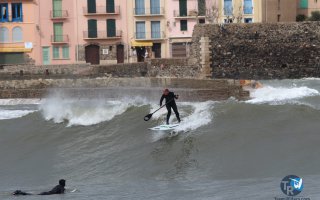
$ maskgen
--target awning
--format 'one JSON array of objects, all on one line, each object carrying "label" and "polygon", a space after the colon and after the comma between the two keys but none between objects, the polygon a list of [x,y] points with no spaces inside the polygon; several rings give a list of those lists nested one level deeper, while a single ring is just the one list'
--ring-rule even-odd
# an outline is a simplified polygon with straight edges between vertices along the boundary
[{"label": "awning", "polygon": [[145,46],[144,47],[146,46],[151,47],[153,46],[153,43],[151,42],[137,41],[132,41],[131,44],[133,47]]},{"label": "awning", "polygon": [[0,47],[0,52],[3,53],[14,53],[25,52],[29,53],[33,51],[32,50],[31,48],[17,47]]}]

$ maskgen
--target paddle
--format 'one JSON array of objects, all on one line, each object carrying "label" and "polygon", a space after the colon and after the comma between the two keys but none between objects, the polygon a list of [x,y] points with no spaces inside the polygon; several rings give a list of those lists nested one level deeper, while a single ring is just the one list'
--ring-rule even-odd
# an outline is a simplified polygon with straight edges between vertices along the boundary
[{"label": "paddle", "polygon": [[165,106],[173,100],[172,98],[171,100],[170,100],[159,108],[152,113],[149,114],[144,117],[145,122],[146,121],[149,121],[154,113],[155,113]]}]

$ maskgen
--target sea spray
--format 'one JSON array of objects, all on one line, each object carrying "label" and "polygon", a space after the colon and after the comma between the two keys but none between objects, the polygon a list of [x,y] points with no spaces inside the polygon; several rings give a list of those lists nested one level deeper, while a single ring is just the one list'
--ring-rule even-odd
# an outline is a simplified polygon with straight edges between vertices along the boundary
[{"label": "sea spray", "polygon": [[252,90],[250,95],[252,99],[246,101],[247,103],[260,104],[264,103],[275,104],[281,104],[286,103],[286,102],[291,100],[305,98],[303,97],[318,96],[320,92],[316,90],[308,87],[302,86],[304,87],[290,87],[292,88],[282,87],[264,86],[263,88]]},{"label": "sea spray", "polygon": [[141,106],[146,104],[146,100],[140,97],[132,98],[124,98],[117,100],[93,99],[78,99],[68,98],[54,97],[50,97],[42,102],[42,103],[39,107],[43,116],[47,120],[52,120],[56,123],[61,123],[67,120],[68,126],[80,125],[85,126],[94,125],[106,121],[110,121],[116,116],[120,115],[126,111],[129,107],[134,106]]},{"label": "sea spray", "polygon": [[11,119],[20,118],[25,116],[34,112],[36,112],[36,110],[14,110],[0,109],[0,120]]},{"label": "sea spray", "polygon": [[[177,103],[180,116],[182,121],[178,127],[173,130],[179,132],[195,130],[202,126],[204,126],[212,122],[213,112],[212,110],[214,106],[214,102],[210,101],[206,101],[208,102],[185,102]],[[167,111],[165,107],[154,114],[152,119],[155,120],[160,121],[160,124],[165,122]],[[159,132],[154,134],[153,140],[157,140],[165,136],[165,133],[164,133]],[[175,115],[173,111],[170,119],[170,123],[175,123]],[[157,107],[157,105],[152,105],[151,108],[150,112],[152,113]]]}]

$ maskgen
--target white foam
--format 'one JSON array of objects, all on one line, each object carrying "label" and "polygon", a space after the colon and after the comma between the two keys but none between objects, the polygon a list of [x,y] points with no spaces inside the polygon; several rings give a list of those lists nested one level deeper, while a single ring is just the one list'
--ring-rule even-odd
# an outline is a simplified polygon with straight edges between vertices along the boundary
[{"label": "white foam", "polygon": [[0,99],[0,105],[35,105],[40,104],[41,100],[39,99]]},{"label": "white foam", "polygon": [[[205,102],[200,102],[186,103],[188,102],[180,103],[178,104],[181,121],[180,125],[176,128],[173,130],[178,131],[188,131],[197,129],[202,126],[209,124],[212,120],[212,110],[214,103],[215,102],[209,101]],[[164,108],[154,114],[152,119],[156,120],[161,119],[165,119],[162,121],[165,121],[167,110]],[[174,112],[172,112],[170,120],[170,124],[174,119],[175,121],[175,116]],[[157,105],[153,105],[151,111],[152,112],[156,109]],[[191,112],[187,112],[189,111],[191,106]]]},{"label": "white foam", "polygon": [[130,107],[134,105],[139,106],[146,104],[144,102],[145,100],[141,98],[131,99],[123,99],[120,101],[106,101],[102,99],[94,100],[85,100],[53,98],[49,98],[40,105],[40,109],[42,114],[46,120],[52,120],[56,123],[68,122],[68,126],[79,125],[87,126],[97,124],[105,121],[109,121],[114,118],[114,117],[123,113]]},{"label": "white foam", "polygon": [[305,87],[299,87],[287,88],[281,87],[263,86],[265,87],[259,89],[253,90],[251,91],[250,96],[253,98],[245,102],[250,103],[256,104],[267,103],[271,103],[275,104],[284,102],[290,100],[298,99],[311,96],[315,96],[319,95],[319,91],[316,90],[311,88]]},{"label": "white foam", "polygon": [[37,112],[34,110],[4,110],[0,109],[0,120],[12,119],[19,118],[20,118],[34,112]]}]

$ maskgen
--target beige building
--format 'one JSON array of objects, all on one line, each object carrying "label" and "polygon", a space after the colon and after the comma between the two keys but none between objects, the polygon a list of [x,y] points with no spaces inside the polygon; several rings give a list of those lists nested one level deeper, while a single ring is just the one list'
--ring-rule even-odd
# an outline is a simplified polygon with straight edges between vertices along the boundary
[{"label": "beige building", "polygon": [[304,15],[309,17],[310,16],[312,12],[316,11],[320,11],[320,0],[298,0],[297,2],[298,14]]},{"label": "beige building", "polygon": [[261,0],[262,2],[262,8],[261,12],[262,18],[262,22],[292,22],[296,21],[297,11],[297,4],[294,2],[297,0]]},{"label": "beige building", "polygon": [[167,9],[166,0],[127,0],[127,7],[128,41],[131,47],[129,52],[130,58],[130,62],[141,62],[148,58],[164,58],[169,56],[168,53],[169,52],[167,40],[167,24],[166,11]]}]

